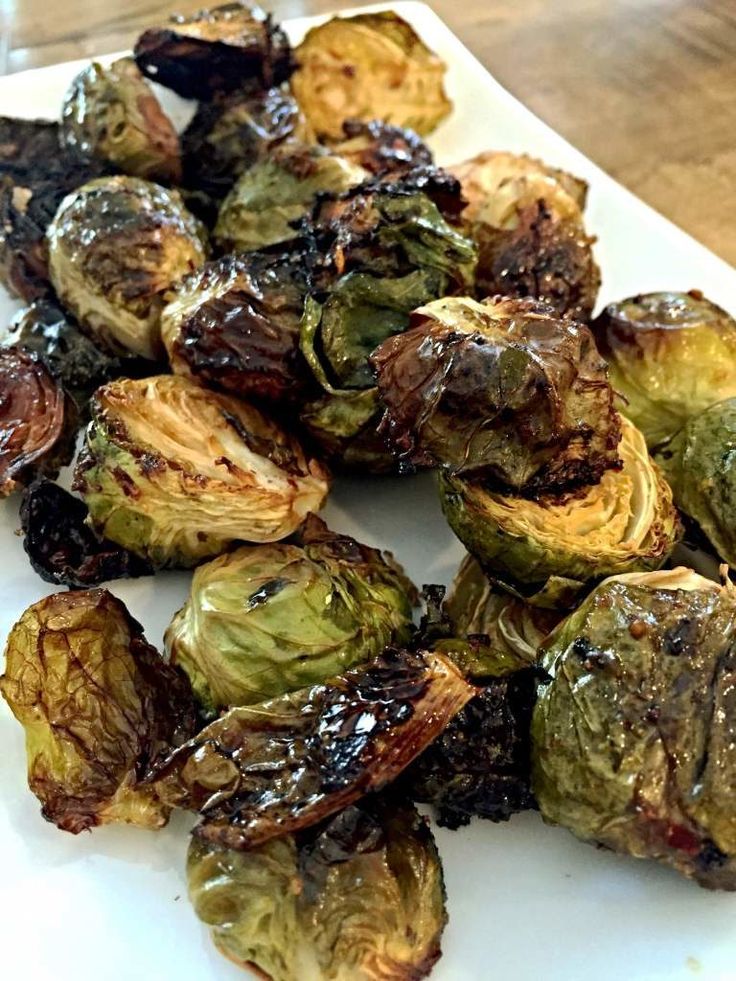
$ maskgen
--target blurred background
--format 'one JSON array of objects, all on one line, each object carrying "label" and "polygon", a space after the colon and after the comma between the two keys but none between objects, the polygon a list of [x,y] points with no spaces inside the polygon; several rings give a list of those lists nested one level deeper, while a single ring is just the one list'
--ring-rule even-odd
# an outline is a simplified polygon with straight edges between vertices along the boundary
[{"label": "blurred background", "polygon": [[[508,90],[614,177],[729,262],[736,263],[736,0],[434,0],[429,4]],[[8,73],[129,47],[137,32],[174,12],[192,12],[205,4],[199,0],[0,0],[0,72]],[[361,6],[349,0],[264,0],[279,19]]]}]

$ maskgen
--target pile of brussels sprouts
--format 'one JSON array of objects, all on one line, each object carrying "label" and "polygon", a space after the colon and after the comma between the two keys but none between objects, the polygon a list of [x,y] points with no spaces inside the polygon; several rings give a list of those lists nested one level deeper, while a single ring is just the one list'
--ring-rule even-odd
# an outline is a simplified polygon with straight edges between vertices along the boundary
[{"label": "pile of brussels sprouts", "polygon": [[[67,92],[59,123],[0,118],[0,281],[26,303],[0,352],[0,496],[20,491],[20,519],[28,558],[42,579],[70,588],[31,605],[10,632],[0,690],[27,734],[28,780],[46,819],[72,834],[112,821],[158,829],[176,807],[198,814],[186,863],[191,901],[225,956],[274,980],[423,978],[437,961],[446,914],[441,864],[429,826],[413,805],[431,804],[439,823],[455,828],[478,816],[499,822],[530,807],[589,842],[669,865],[710,888],[736,889],[736,658],[736,592],[723,565],[720,584],[672,562],[682,535],[726,563],[736,563],[736,321],[697,292],[646,294],[611,304],[592,320],[601,280],[584,222],[586,183],[530,157],[492,150],[444,171],[422,140],[450,111],[442,62],[398,15],[384,13],[335,18],[310,32],[294,52],[282,28],[259,8],[232,3],[144,32],[130,57],[82,70]],[[444,515],[467,552],[450,592],[426,586],[422,619],[414,625],[419,593],[390,555],[331,530],[318,517],[334,473],[407,474],[434,467]],[[162,656],[103,582],[171,567],[193,569],[189,598],[168,627]],[[177,134],[148,78],[197,103],[187,129]],[[70,493],[55,482],[82,431]]]}]

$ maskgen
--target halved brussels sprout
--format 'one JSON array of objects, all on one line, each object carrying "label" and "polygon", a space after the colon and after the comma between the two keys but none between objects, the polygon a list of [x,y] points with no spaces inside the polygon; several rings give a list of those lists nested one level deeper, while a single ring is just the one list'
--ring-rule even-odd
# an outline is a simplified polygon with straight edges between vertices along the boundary
[{"label": "halved brussels sprout", "polygon": [[29,787],[42,803],[42,816],[64,830],[75,834],[103,823],[126,822],[153,829],[165,825],[169,812],[149,785],[141,785],[140,777],[159,756],[190,737],[195,730],[196,716],[187,678],[168,665],[144,639],[142,628],[129,614],[123,604],[104,589],[58,593],[31,605],[12,629],[7,642],[5,674],[0,678],[0,691],[26,732]]},{"label": "halved brussels sprout", "polygon": [[464,216],[471,224],[479,250],[476,290],[480,297],[496,295],[540,298],[550,303],[558,314],[585,320],[592,314],[600,285],[600,274],[591,249],[594,239],[586,236],[582,215],[587,189],[585,182],[524,155],[489,151],[453,168],[452,172],[461,180],[464,194],[469,203]]},{"label": "halved brussels sprout", "polygon": [[299,536],[299,543],[244,547],[196,568],[189,598],[166,631],[166,646],[172,662],[184,668],[200,701],[209,709],[250,704],[325,680],[381,653],[388,644],[405,644],[411,639],[414,587],[390,555],[328,530],[322,521],[311,514]]},{"label": "halved brussels sprout", "polygon": [[288,38],[282,28],[255,3],[229,2],[188,16],[174,15],[167,26],[147,29],[139,38],[134,49],[135,58],[141,71],[156,82],[172,89],[184,97],[208,100],[219,94],[250,87],[257,89],[278,85],[289,77],[294,67]]},{"label": "halved brussels sprout", "polygon": [[185,183],[221,201],[239,176],[257,162],[270,155],[276,147],[288,140],[309,141],[311,132],[295,100],[290,92],[278,87],[262,91],[238,91],[212,102],[201,103],[181,138]]},{"label": "halved brussels sprout", "polygon": [[363,120],[380,119],[397,126],[411,128],[421,135],[429,134],[451,111],[452,105],[445,92],[443,83],[446,67],[443,61],[426,46],[409,24],[395,13],[386,11],[335,18],[310,30],[295,52],[298,68],[292,79],[293,91],[317,136],[340,140],[344,121],[352,119]]},{"label": "halved brussels sprout", "polygon": [[527,495],[560,490],[575,484],[597,482],[605,470],[617,466],[620,423],[606,369],[587,327],[556,317],[548,305],[532,300],[493,299],[480,303],[469,298],[453,297],[434,301],[413,311],[410,330],[386,340],[371,356],[382,403],[387,407],[381,429],[403,458],[419,465],[441,464],[454,473],[489,482]]},{"label": "halved brussels sprout", "polygon": [[367,122],[354,119],[344,122],[342,139],[332,147],[337,154],[374,175],[394,175],[433,165],[432,151],[413,130],[391,125],[378,118]]},{"label": "halved brussels sprout", "polygon": [[525,669],[487,682],[478,695],[469,701],[428,748],[409,766],[400,779],[400,789],[413,800],[433,805],[438,824],[453,829],[468,824],[474,816],[495,822],[506,821],[514,814],[535,807],[531,791],[530,726],[539,677],[537,671]]},{"label": "halved brussels sprout", "polygon": [[42,120],[17,119],[0,116],[0,281],[11,294],[30,301],[50,294],[46,238],[46,231],[64,197],[81,185],[104,172],[106,166],[98,161],[81,162],[59,148],[59,124]]},{"label": "halved brussels sprout", "polygon": [[23,545],[33,568],[43,580],[76,588],[83,588],[116,579],[149,575],[154,571],[147,562],[111,541],[99,538],[87,524],[88,510],[84,503],[51,481],[41,478],[29,486],[24,492],[20,512],[21,527],[24,536]]},{"label": "halved brussels sprout", "polygon": [[657,447],[675,434],[691,416],[726,398],[736,397],[736,321],[723,310],[694,290],[687,293],[668,292],[644,294],[607,306],[592,326],[600,351],[609,362],[612,386],[626,399],[625,412],[644,434],[650,447]]},{"label": "halved brussels sprout", "polygon": [[223,551],[232,541],[274,541],[293,533],[309,512],[320,509],[328,490],[328,476],[316,461],[307,459],[298,443],[254,408],[230,397],[209,392],[178,376],[159,376],[138,381],[120,380],[99,388],[92,401],[92,419],[75,473],[74,488],[80,491],[90,511],[90,522],[99,533],[150,561],[154,566],[191,566]]},{"label": "halved brussels sprout", "polygon": [[203,226],[185,208],[179,194],[138,178],[114,177],[88,182],[63,201],[48,231],[50,277],[59,298],[85,328],[115,353],[133,353],[153,360],[161,353],[160,318],[167,292],[178,280],[200,266],[206,258],[206,239]]},{"label": "halved brussels sprout", "polygon": [[201,812],[204,820],[193,830],[196,836],[231,848],[247,849],[311,826],[346,807],[368,793],[386,787],[435,738],[477,691],[463,679],[456,666],[438,654],[388,650],[375,661],[353,668],[341,677],[252,706],[232,708],[154,769],[149,778],[167,804]]},{"label": "halved brussels sprout", "polygon": [[320,193],[340,194],[365,180],[369,175],[363,168],[321,147],[287,143],[244,172],[223,202],[214,231],[214,238],[221,251],[248,251],[291,240],[299,236],[294,224],[309,213]]},{"label": "halved brussels sprout", "polygon": [[144,79],[132,58],[120,58],[108,66],[93,62],[75,77],[64,99],[60,135],[62,145],[85,159],[98,158],[115,166],[127,174],[156,181],[177,182],[181,180],[181,160],[178,137],[172,122],[163,111],[153,91]]},{"label": "halved brussels sprout", "polygon": [[187,861],[189,895],[198,917],[210,928],[215,946],[228,958],[272,981],[322,981],[348,977],[357,981],[383,981],[425,978],[440,955],[440,937],[447,919],[441,861],[428,826],[410,804],[374,796],[346,809],[322,826],[276,840],[244,853],[193,839]]},{"label": "halved brussels sprout", "polygon": [[537,664],[542,644],[560,620],[563,614],[533,606],[493,586],[477,561],[467,554],[459,568],[444,606],[447,636],[436,639],[431,648],[445,654],[457,664],[466,676],[473,678],[498,678]]},{"label": "halved brussels sprout", "polygon": [[80,412],[84,415],[91,393],[104,382],[116,377],[139,374],[145,365],[150,370],[150,364],[142,359],[114,357],[100,348],[77,327],[57,303],[50,300],[37,300],[17,315],[11,324],[8,337],[12,346],[38,355],[75,401]]},{"label": "halved brussels sprout", "polygon": [[[649,456],[643,435],[629,422],[622,418],[621,470],[607,470],[599,483],[560,495],[543,495],[535,500],[501,494],[448,474],[440,474],[440,491],[443,510],[455,534],[478,560],[501,581],[510,586],[521,584],[524,592],[541,588],[540,604],[555,603],[557,587],[566,586],[566,598],[592,580],[621,572],[658,569],[672,553],[681,530],[669,485]],[[552,595],[545,595],[544,585]]]},{"label": "halved brussels sprout", "polygon": [[28,483],[38,474],[56,475],[61,467],[70,461],[73,455],[77,416],[74,405],[44,364],[36,355],[15,348],[0,348],[0,499]]},{"label": "halved brussels sprout", "polygon": [[300,325],[309,285],[309,271],[315,260],[310,249],[296,249],[288,252],[255,252],[238,256],[229,255],[207,264],[180,283],[162,314],[161,327],[162,337],[173,372],[190,376],[203,384],[235,394],[279,404],[299,401],[316,387],[300,348]]},{"label": "halved brussels sprout", "polygon": [[416,171],[387,182],[377,181],[357,187],[336,200],[324,201],[317,209],[313,224],[318,252],[325,257],[314,276],[316,291],[306,303],[301,335],[301,349],[324,395],[304,405],[300,420],[328,454],[349,466],[369,465],[373,470],[393,468],[396,464],[382,436],[376,432],[379,419],[379,401],[369,360],[370,352],[387,337],[407,329],[411,310],[439,296],[466,289],[472,278],[476,256],[473,244],[450,224],[462,209],[457,182],[438,171]]},{"label": "halved brussels sprout", "polygon": [[672,486],[675,501],[679,508],[697,523],[722,559],[736,567],[736,397],[716,404],[689,419],[684,428],[655,456]]},{"label": "halved brussels sprout", "polygon": [[619,576],[605,581],[554,633],[543,659],[554,680],[541,690],[533,718],[533,788],[544,819],[564,826],[581,838],[639,858],[656,858],[710,888],[736,889],[736,821],[733,804],[736,775],[736,592],[731,584],[721,587],[684,567],[668,572]]}]

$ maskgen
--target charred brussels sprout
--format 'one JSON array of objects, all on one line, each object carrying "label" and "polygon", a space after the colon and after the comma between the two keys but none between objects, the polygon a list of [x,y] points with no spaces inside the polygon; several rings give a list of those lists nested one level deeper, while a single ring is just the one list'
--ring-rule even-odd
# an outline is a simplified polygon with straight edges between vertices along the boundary
[{"label": "charred brussels sprout", "polygon": [[542,590],[535,600],[544,606],[570,601],[586,582],[622,572],[659,569],[672,552],[681,531],[670,488],[648,454],[644,438],[632,424],[622,418],[623,434],[620,446],[622,469],[606,471],[599,483],[559,495],[543,495],[534,500],[502,494],[448,474],[440,475],[441,504],[450,526],[469,551],[503,584],[527,594]]},{"label": "charred brussels sprout", "polygon": [[64,197],[81,185],[104,172],[105,166],[97,161],[82,163],[59,149],[59,125],[48,121],[15,119],[0,116],[0,281],[11,293],[29,301],[50,294],[46,231]]},{"label": "charred brussels sprout", "polygon": [[328,490],[328,477],[316,461],[307,459],[298,443],[246,403],[207,391],[178,376],[159,376],[138,381],[122,380],[101,387],[92,400],[92,419],[75,474],[75,488],[81,492],[90,511],[90,521],[97,532],[159,566],[191,566],[224,550],[232,541],[275,541],[293,532],[309,512],[319,510]]},{"label": "charred brussels sprout", "polygon": [[74,404],[38,357],[26,351],[0,347],[0,497],[4,497],[31,481],[38,474],[56,475],[61,467],[70,461],[73,454],[77,415]]},{"label": "charred brussels sprout", "polygon": [[477,696],[470,700],[437,738],[402,775],[400,787],[412,800],[433,805],[438,824],[454,829],[467,824],[475,816],[496,822],[508,820],[513,814],[535,807],[530,785],[530,724],[535,701],[538,675],[534,670],[524,669],[502,678],[488,680]]},{"label": "charred brussels sprout", "polygon": [[427,976],[440,954],[440,937],[446,922],[441,862],[429,828],[411,805],[377,797],[354,804],[320,827],[270,842],[246,853],[226,849],[193,839],[187,861],[188,892],[198,917],[210,928],[215,945],[229,959],[273,981],[304,981],[307,972],[314,981],[349,977],[358,981],[417,979]]},{"label": "charred brussels sprout", "polygon": [[295,53],[299,67],[292,80],[293,91],[317,136],[340,140],[344,121],[352,119],[365,121],[380,119],[397,126],[411,128],[423,136],[429,133],[451,112],[452,104],[445,93],[443,81],[446,68],[444,62],[425,45],[410,25],[392,11],[333,18],[324,24],[310,30]]},{"label": "charred brussels sprout", "polygon": [[584,182],[531,158],[507,153],[487,152],[452,169],[462,183],[469,204],[464,216],[471,224],[479,252],[476,289],[480,297],[500,294],[511,297],[534,297],[550,303],[558,314],[586,321],[592,313],[600,285],[600,273],[592,253],[593,239],[586,235],[582,215],[587,187]]},{"label": "charred brussels sprout", "polygon": [[75,834],[100,824],[121,821],[155,829],[165,824],[169,813],[150,786],[140,785],[141,774],[163,753],[192,736],[196,720],[189,687],[184,676],[166,664],[144,638],[141,626],[131,618],[123,604],[104,589],[54,594],[29,607],[11,631],[7,644],[5,673],[0,680],[0,691],[26,732],[29,786],[42,803],[42,815],[61,829]]},{"label": "charred brussels sprout", "polygon": [[672,487],[676,505],[697,523],[722,559],[736,568],[736,397],[719,403],[692,417],[685,426],[657,455],[657,460],[663,468]]},{"label": "charred brussels sprout", "polygon": [[686,293],[654,293],[639,295],[608,306],[592,325],[600,351],[609,362],[612,385],[626,400],[624,411],[644,434],[650,447],[658,446],[674,435],[690,417],[718,401],[736,396],[736,321],[697,291]]},{"label": "charred brussels sprout", "polygon": [[320,193],[339,194],[362,182],[368,175],[363,168],[319,146],[308,146],[287,144],[243,173],[223,203],[214,231],[214,239],[222,251],[248,251],[291,240],[299,236],[295,224],[310,211]]},{"label": "charred brussels sprout", "polygon": [[481,303],[461,297],[437,300],[412,312],[410,330],[386,340],[371,357],[382,402],[386,407],[382,429],[401,457],[420,465],[441,464],[456,474],[484,480],[519,493],[533,494],[598,481],[605,470],[617,466],[620,423],[604,363],[586,326],[556,318],[550,307],[537,301],[496,299]]},{"label": "charred brussels sprout", "polygon": [[210,709],[251,704],[321,681],[380,654],[386,645],[408,643],[412,632],[412,602],[414,587],[389,555],[363,545],[348,536],[331,533],[320,519],[310,515],[300,536],[300,543],[244,547],[201,566],[194,573],[189,599],[167,630],[166,645],[172,662],[185,669],[200,700]]},{"label": "charred brussels sprout", "polygon": [[180,284],[162,315],[162,337],[174,373],[187,375],[208,386],[275,404],[297,402],[314,388],[308,366],[300,351],[300,327],[313,257],[308,250],[297,249],[286,253],[255,252],[240,256],[226,256],[203,267]]},{"label": "charred brussels sprout", "polygon": [[439,733],[476,692],[453,665],[440,655],[388,650],[374,662],[354,668],[340,678],[249,707],[233,708],[208,726],[154,770],[149,778],[165,803],[201,812],[204,820],[193,831],[197,837],[228,847],[246,849],[311,826],[350,805],[367,793],[387,786]]},{"label": "charred brussels sprout", "polygon": [[736,889],[736,825],[732,803],[736,781],[736,647],[736,597],[732,585],[722,588],[685,568],[667,572],[622,576],[607,580],[555,631],[543,658],[553,682],[541,689],[533,720],[533,787],[542,814],[548,822],[564,825],[580,838],[638,857],[660,860],[709,888]]},{"label": "charred brussels sprout", "polygon": [[444,636],[436,637],[431,648],[444,653],[458,665],[466,676],[476,679],[501,677],[537,664],[540,647],[564,614],[529,605],[519,598],[493,587],[480,565],[468,554],[461,564],[444,606]]},{"label": "charred brussels sprout", "polygon": [[149,364],[142,359],[115,357],[104,351],[84,335],[57,304],[49,300],[37,300],[17,315],[11,326],[8,338],[12,346],[38,355],[75,401],[80,411],[84,412],[92,392],[104,382],[123,375],[137,375]]},{"label": "charred brussels sprout", "polygon": [[122,58],[105,67],[94,62],[77,75],[67,93],[62,107],[61,144],[84,159],[98,158],[131,175],[156,181],[177,182],[181,180],[181,163],[178,137],[171,121],[165,114],[152,90],[141,74],[132,58]]},{"label": "charred brussels sprout", "polygon": [[63,201],[48,232],[50,276],[59,298],[85,328],[115,353],[132,353],[154,360],[161,353],[160,318],[167,291],[180,279],[202,264],[207,256],[203,226],[184,207],[179,194],[138,178],[114,177],[88,183]]},{"label": "charred brussels sprout", "polygon": [[273,88],[262,92],[237,92],[212,102],[201,103],[191,122],[182,135],[182,150],[185,182],[187,186],[198,189],[218,200],[223,199],[239,175],[267,156],[287,140],[307,141],[311,133],[296,102],[290,93],[280,88]]},{"label": "charred brussels sprout", "polygon": [[136,42],[134,53],[139,67],[145,75],[185,97],[208,100],[217,95],[248,87],[261,88],[277,85],[287,79],[293,70],[291,49],[285,31],[256,4],[231,2],[205,10],[188,17],[173,16],[167,26],[147,29]]},{"label": "charred brussels sprout", "polygon": [[375,471],[396,466],[383,437],[376,432],[380,417],[379,401],[369,357],[381,341],[408,328],[410,311],[442,295],[465,290],[472,279],[476,255],[473,244],[452,226],[462,209],[457,181],[438,171],[418,172],[386,183],[379,180],[356,188],[337,199],[319,204],[313,222],[317,250],[324,258],[314,274],[315,290],[306,304],[301,331],[301,349],[324,395],[304,405],[300,420],[328,454],[348,466],[368,466]]},{"label": "charred brussels sprout", "polygon": [[343,124],[342,140],[333,146],[336,153],[374,175],[398,174],[418,168],[433,166],[433,159],[431,151],[417,134],[411,130],[391,125],[381,120],[362,122],[358,120],[349,120]]},{"label": "charred brussels sprout", "polygon": [[23,545],[32,566],[43,580],[76,588],[82,588],[121,578],[149,575],[153,570],[148,563],[112,542],[98,537],[87,524],[88,510],[83,502],[49,480],[39,479],[24,491],[20,512],[21,525],[24,536]]}]

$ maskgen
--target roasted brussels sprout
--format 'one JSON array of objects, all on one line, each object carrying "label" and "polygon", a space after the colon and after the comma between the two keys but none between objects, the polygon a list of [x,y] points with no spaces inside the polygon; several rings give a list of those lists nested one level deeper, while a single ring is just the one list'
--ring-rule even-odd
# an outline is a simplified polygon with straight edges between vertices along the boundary
[{"label": "roasted brussels sprout", "polygon": [[197,722],[187,679],[167,664],[145,640],[141,627],[128,613],[124,605],[104,589],[53,594],[28,608],[13,628],[7,641],[5,674],[0,679],[0,691],[26,732],[29,786],[42,803],[42,815],[63,830],[75,833],[109,822],[125,822],[156,829],[166,823],[168,812],[150,785],[140,785],[141,774],[164,753],[191,736]]},{"label": "roasted brussels sprout", "polygon": [[214,238],[221,251],[248,251],[295,239],[299,233],[295,226],[311,209],[320,193],[327,192],[338,194],[362,182],[369,175],[363,168],[319,146],[285,144],[243,173],[223,203],[214,231]]},{"label": "roasted brussels sprout", "polygon": [[50,294],[46,239],[46,231],[64,197],[79,186],[101,174],[106,166],[97,161],[82,163],[59,149],[59,125],[48,121],[16,119],[0,116],[0,281],[11,293],[29,301]]},{"label": "roasted brussels sprout", "polygon": [[586,321],[592,313],[600,286],[600,273],[592,253],[593,238],[586,236],[582,215],[587,186],[585,182],[528,157],[490,151],[452,169],[462,183],[464,196],[470,201],[464,217],[471,223],[479,251],[476,286],[479,298],[500,294],[511,297],[534,297],[550,303],[558,314]]},{"label": "roasted brussels sprout", "polygon": [[335,200],[326,200],[317,207],[313,223],[317,252],[324,257],[314,275],[315,291],[306,303],[301,333],[301,349],[324,395],[304,405],[300,421],[327,454],[348,466],[369,466],[373,472],[397,466],[384,440],[376,431],[380,417],[378,396],[368,355],[386,338],[407,329],[410,311],[439,296],[466,290],[473,274],[476,254],[473,244],[451,225],[462,209],[458,182],[439,171],[415,172],[396,180],[366,183]]},{"label": "roasted brussels sprout", "polygon": [[33,568],[43,580],[76,588],[83,588],[116,579],[149,575],[153,570],[148,563],[112,542],[97,537],[86,522],[88,510],[82,501],[49,480],[41,478],[29,486],[24,492],[20,512],[21,525],[24,536],[23,545]]},{"label": "roasted brussels sprout", "polygon": [[446,726],[476,692],[442,655],[389,650],[373,662],[353,668],[340,678],[252,706],[233,708],[205,728],[152,771],[149,778],[165,803],[201,812],[204,820],[193,829],[196,836],[231,848],[246,849],[309,827],[355,802],[366,793],[386,787]]},{"label": "roasted brussels sprout", "polygon": [[63,201],[48,231],[50,277],[59,298],[85,328],[115,353],[131,353],[154,359],[161,353],[160,318],[167,291],[182,277],[201,265],[206,257],[204,228],[184,207],[180,196],[157,185],[133,177],[114,177],[89,182]]},{"label": "roasted brussels sprout", "polygon": [[320,518],[309,516],[297,543],[244,547],[198,567],[193,576],[190,596],[165,633],[171,661],[184,668],[200,701],[209,709],[246,705],[317,683],[380,654],[387,645],[407,643],[411,638],[413,586],[390,555],[359,543],[352,538],[329,531]]},{"label": "roasted brussels sprout", "polygon": [[322,826],[266,843],[257,849],[241,853],[195,839],[191,842],[187,862],[188,892],[198,917],[211,929],[214,944],[228,958],[272,981],[304,981],[307,963],[312,981],[342,978],[369,981],[424,978],[440,955],[440,936],[447,920],[441,862],[428,825],[409,804],[374,796],[347,808]]},{"label": "roasted brussels sprout", "polygon": [[477,561],[467,554],[459,569],[443,608],[445,620],[443,636],[435,637],[431,649],[444,653],[458,665],[466,676],[475,679],[498,678],[537,664],[541,646],[562,617],[562,613],[529,605],[519,598],[493,587]]},{"label": "roasted brussels sprout", "polygon": [[683,567],[668,572],[626,575],[607,580],[555,632],[545,652],[544,663],[554,680],[541,690],[533,718],[533,789],[545,820],[565,826],[578,837],[641,858],[656,858],[710,888],[736,889],[736,828],[732,803],[736,781],[736,594],[731,584],[722,588]]},{"label": "roasted brussels sprout", "polygon": [[179,284],[162,315],[161,327],[163,340],[173,371],[190,377],[208,386],[274,404],[296,403],[316,388],[308,366],[300,350],[300,325],[309,282],[309,271],[314,259],[309,250],[296,249],[288,252],[255,252],[239,256],[227,256],[206,265]]},{"label": "roasted brussels sprout", "polygon": [[606,369],[587,326],[556,317],[550,307],[538,301],[495,299],[482,303],[460,296],[435,301],[412,312],[410,330],[386,340],[371,357],[382,402],[386,407],[382,429],[401,457],[420,465],[441,464],[454,473],[527,494],[562,490],[572,485],[597,482],[605,470],[617,466],[620,423]]},{"label": "roasted brussels sprout", "polygon": [[55,475],[61,467],[70,461],[73,454],[77,415],[72,402],[41,360],[29,352],[12,348],[0,348],[0,499],[28,483],[38,474]]},{"label": "roasted brussels sprout", "polygon": [[156,181],[177,182],[181,180],[181,159],[178,136],[172,122],[164,113],[153,91],[144,79],[132,58],[120,58],[108,66],[92,63],[75,77],[64,99],[60,134],[62,146],[83,159],[99,158],[131,175]]},{"label": "roasted brussels sprout", "polygon": [[239,2],[229,2],[187,17],[173,16],[167,26],[147,29],[137,40],[134,51],[138,66],[145,75],[187,98],[208,100],[217,95],[248,87],[261,88],[278,85],[289,77],[293,69],[292,52],[285,32],[258,5]]},{"label": "roasted brussels sprout", "polygon": [[689,418],[719,401],[736,396],[736,320],[694,290],[689,293],[654,293],[639,295],[608,306],[593,323],[593,329],[600,351],[609,362],[612,385],[626,400],[624,411],[644,434],[650,447],[657,447],[675,434]]},{"label": "roasted brussels sprout", "polygon": [[466,547],[503,584],[527,594],[542,590],[536,598],[541,605],[569,602],[586,582],[622,572],[659,569],[672,552],[681,530],[669,485],[649,456],[644,439],[631,423],[622,419],[621,470],[607,470],[599,483],[559,495],[543,495],[534,500],[502,494],[449,474],[440,474],[440,491],[443,510],[452,529]]},{"label": "roasted brussels sprout", "polygon": [[736,397],[716,404],[691,418],[680,432],[660,450],[656,458],[672,486],[675,502],[685,514],[695,521],[722,559],[736,567],[736,426]]},{"label": "roasted brussels sprout", "polygon": [[75,489],[81,492],[90,511],[90,522],[97,532],[148,560],[155,566],[190,566],[219,553],[235,540],[262,542],[278,540],[293,532],[309,512],[320,509],[328,489],[327,475],[316,461],[307,459],[298,443],[246,403],[201,389],[183,377],[167,375],[138,381],[120,380],[99,388],[92,401],[92,419],[75,473]]},{"label": "roasted brussels sprout", "polygon": [[530,723],[536,696],[538,672],[532,669],[523,669],[507,676],[487,681],[479,694],[468,702],[430,746],[409,766],[400,779],[400,789],[415,801],[433,805],[438,824],[454,829],[469,823],[474,816],[497,822],[509,820],[512,814],[535,807],[530,787]]},{"label": "roasted brussels sprout", "polygon": [[115,357],[102,350],[80,331],[58,304],[50,300],[37,300],[19,313],[11,324],[8,339],[12,346],[23,349],[39,356],[68,393],[73,397],[81,413],[85,412],[89,398],[94,390],[106,381],[122,376],[140,375],[143,370],[150,371],[150,363],[142,359]]},{"label": "roasted brussels sprout", "polygon": [[240,175],[259,161],[269,156],[276,147],[288,140],[309,141],[310,130],[293,96],[281,88],[272,88],[265,91],[249,92],[238,91],[215,101],[201,103],[181,139],[185,183],[221,201]]},{"label": "roasted brussels sprout", "polygon": [[393,175],[411,171],[416,168],[429,167],[433,166],[433,157],[430,150],[417,134],[411,130],[391,125],[381,120],[362,122],[358,120],[348,120],[343,125],[343,132],[341,141],[333,146],[334,151],[344,158],[377,176],[388,174]]},{"label": "roasted brussels sprout", "polygon": [[292,89],[317,136],[340,140],[344,121],[352,119],[365,121],[380,119],[397,126],[411,128],[421,135],[429,134],[451,111],[452,105],[445,92],[443,81],[446,68],[444,62],[425,45],[410,25],[395,13],[386,11],[335,18],[310,30],[295,53],[299,67],[292,79]]}]

